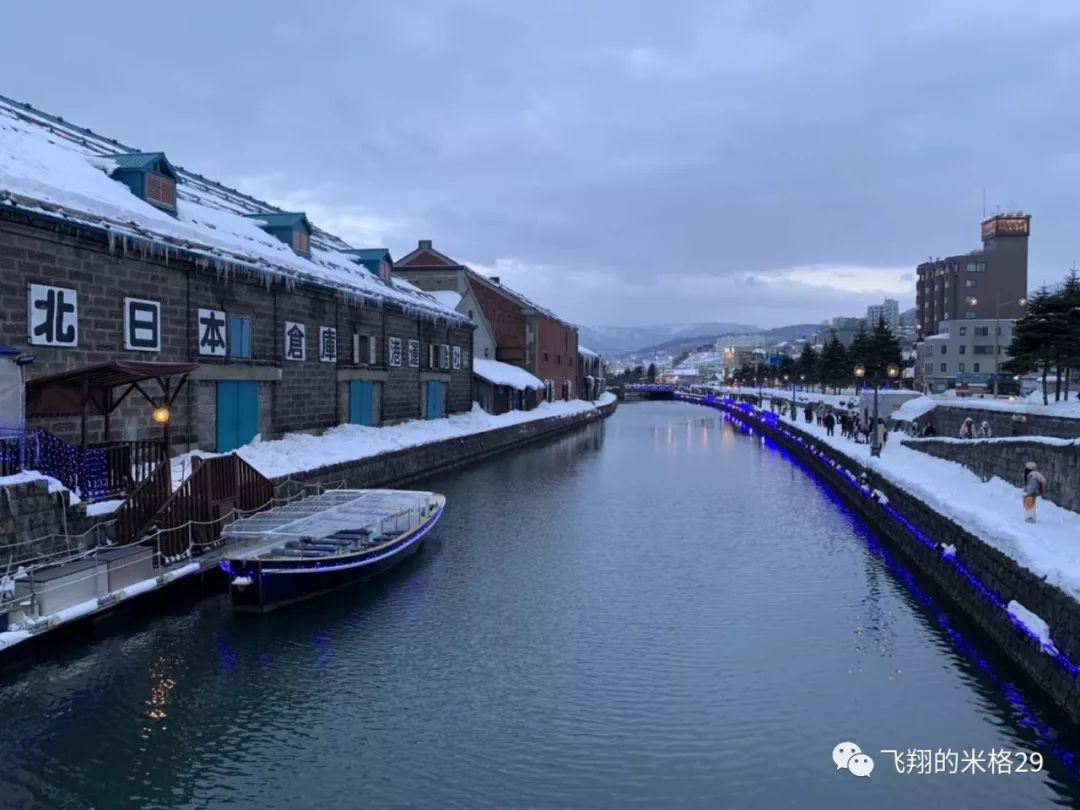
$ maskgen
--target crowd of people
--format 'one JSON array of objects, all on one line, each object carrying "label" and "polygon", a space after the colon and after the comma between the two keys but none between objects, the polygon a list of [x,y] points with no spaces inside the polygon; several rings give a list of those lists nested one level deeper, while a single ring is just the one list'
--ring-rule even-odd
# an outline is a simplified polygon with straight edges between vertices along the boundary
[{"label": "crowd of people", "polygon": [[[807,425],[815,423],[826,430],[827,436],[833,436],[838,425],[841,435],[857,443],[872,443],[874,426],[871,416],[861,414],[855,409],[837,407],[821,402],[806,402],[800,412]],[[1047,481],[1034,462],[1029,460],[1025,465],[1022,483],[1024,517],[1027,522],[1036,522],[1036,498],[1045,496]],[[959,434],[960,439],[990,439],[993,435],[989,422],[984,419],[976,429],[973,418],[969,417],[962,422]],[[933,424],[928,422],[920,428],[917,420],[911,420],[906,432],[910,437],[932,437],[938,435]],[[889,432],[885,419],[879,417],[876,424],[878,446],[884,449],[888,440]],[[790,400],[774,398],[768,404],[773,413],[781,414],[796,407]],[[797,411],[792,413],[794,419]]]},{"label": "crowd of people", "polygon": [[[835,407],[823,402],[806,402],[801,411],[806,424],[816,424],[825,429],[828,436],[835,436],[835,431],[839,426],[841,436],[850,439],[857,444],[863,443],[868,444],[872,443],[875,429],[877,433],[876,439],[879,447],[883,447],[887,444],[889,432],[886,420],[880,416],[875,427],[872,417],[868,414],[860,414],[857,409]],[[792,404],[786,400],[775,398],[770,401],[770,409],[775,413],[781,413]]]}]

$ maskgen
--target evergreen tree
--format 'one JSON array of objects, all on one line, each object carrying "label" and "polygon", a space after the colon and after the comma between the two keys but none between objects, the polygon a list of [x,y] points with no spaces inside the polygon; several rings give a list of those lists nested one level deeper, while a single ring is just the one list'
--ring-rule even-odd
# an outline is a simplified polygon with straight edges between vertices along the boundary
[{"label": "evergreen tree", "polygon": [[[647,378],[649,383],[655,383],[657,374],[655,363],[650,363],[647,372]],[[639,365],[638,370],[640,371],[639,378],[644,374],[644,368]]]},{"label": "evergreen tree", "polygon": [[1024,374],[1036,371],[1041,373],[1044,405],[1048,403],[1047,378],[1054,359],[1058,325],[1056,321],[1054,295],[1049,289],[1043,286],[1030,297],[1025,315],[1016,321],[1009,349],[1010,360],[1001,365],[1003,369],[1014,374]]},{"label": "evergreen tree", "polygon": [[866,330],[865,325],[861,325],[852,342],[851,346],[848,350],[848,357],[851,363],[852,367],[859,362],[869,365],[870,337]]},{"label": "evergreen tree", "polygon": [[801,353],[795,364],[795,371],[805,385],[810,386],[816,384],[819,380],[819,366],[818,357],[809,343],[804,343],[802,349]]},{"label": "evergreen tree", "polygon": [[883,319],[879,319],[869,337],[867,349],[866,370],[868,377],[874,374],[878,374],[884,379],[886,375],[886,368],[893,363],[898,369],[902,367],[902,353],[899,341]]},{"label": "evergreen tree", "polygon": [[849,360],[847,351],[833,331],[830,339],[825,345],[822,353],[820,367],[820,376],[823,386],[832,387],[834,393],[851,379],[851,364]]}]

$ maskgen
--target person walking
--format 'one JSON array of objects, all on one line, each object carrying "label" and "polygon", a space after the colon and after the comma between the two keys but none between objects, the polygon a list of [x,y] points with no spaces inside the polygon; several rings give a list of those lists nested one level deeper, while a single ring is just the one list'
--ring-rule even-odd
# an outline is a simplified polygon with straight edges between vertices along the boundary
[{"label": "person walking", "polygon": [[1046,479],[1037,469],[1035,461],[1029,461],[1025,465],[1023,492],[1023,507],[1026,522],[1036,523],[1036,498],[1045,494],[1046,487]]},{"label": "person walking", "polygon": [[977,437],[981,439],[987,439],[992,438],[992,432],[988,421],[983,420],[978,430]]},{"label": "person walking", "polygon": [[879,417],[877,425],[875,426],[876,432],[876,441],[879,448],[884,448],[887,442],[888,430],[885,420]]},{"label": "person walking", "polygon": [[830,410],[825,413],[823,420],[827,435],[828,436],[833,437],[836,420],[833,412]]},{"label": "person walking", "polygon": [[812,423],[813,419],[813,411],[812,406],[808,403],[804,409],[804,417],[807,424]]},{"label": "person walking", "polygon": [[972,418],[968,417],[964,421],[961,426],[959,433],[959,438],[964,439],[971,439],[975,438],[975,432]]}]

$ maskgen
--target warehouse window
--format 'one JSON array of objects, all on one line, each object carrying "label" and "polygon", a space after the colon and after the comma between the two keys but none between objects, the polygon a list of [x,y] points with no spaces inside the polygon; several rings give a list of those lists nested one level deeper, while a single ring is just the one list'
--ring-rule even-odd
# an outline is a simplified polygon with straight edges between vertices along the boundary
[{"label": "warehouse window", "polygon": [[228,320],[229,325],[228,346],[228,353],[230,357],[245,359],[251,359],[251,317],[229,315]]}]

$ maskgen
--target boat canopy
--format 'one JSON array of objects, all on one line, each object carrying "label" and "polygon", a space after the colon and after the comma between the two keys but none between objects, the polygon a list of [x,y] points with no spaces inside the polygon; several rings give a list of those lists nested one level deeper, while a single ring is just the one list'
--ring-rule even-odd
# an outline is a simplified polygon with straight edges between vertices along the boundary
[{"label": "boat canopy", "polygon": [[[374,533],[387,534],[408,530],[410,523],[417,522],[435,502],[435,495],[429,492],[402,490],[330,490],[319,495],[299,500],[237,520],[225,529],[222,536],[233,541],[258,540],[281,541],[325,538],[340,532],[367,529]],[[418,513],[415,521],[411,520],[413,512]]]}]

